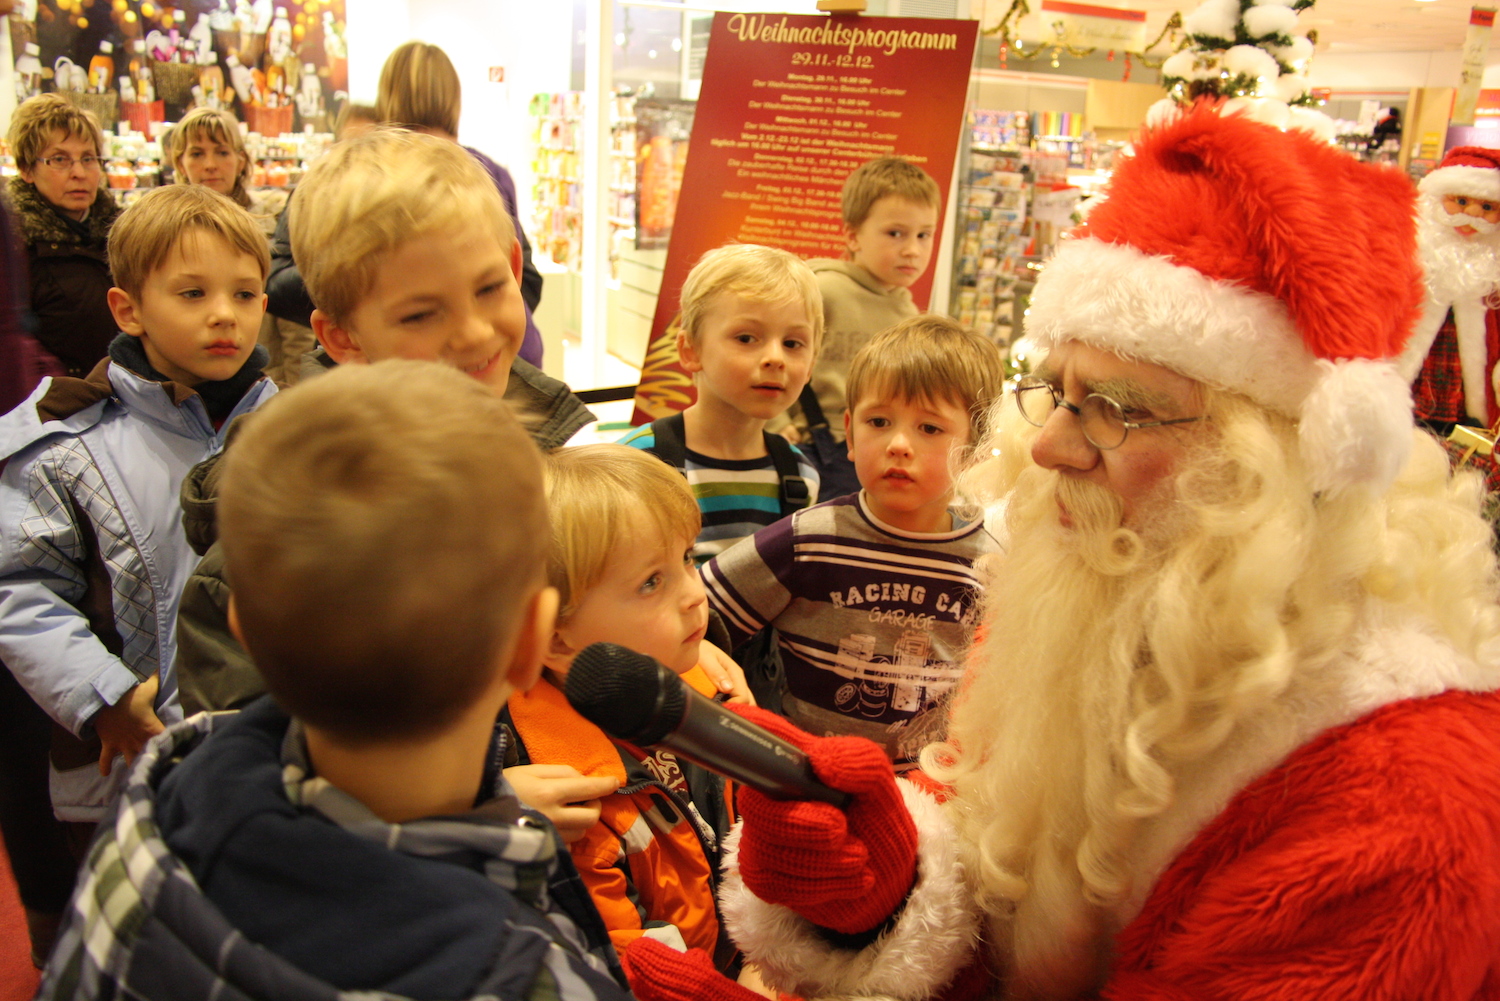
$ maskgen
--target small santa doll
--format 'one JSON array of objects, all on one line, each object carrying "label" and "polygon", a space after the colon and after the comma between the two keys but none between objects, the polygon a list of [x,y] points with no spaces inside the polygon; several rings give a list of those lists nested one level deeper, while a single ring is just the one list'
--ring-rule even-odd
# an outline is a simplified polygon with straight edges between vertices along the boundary
[{"label": "small santa doll", "polygon": [[1500,360],[1500,150],[1461,146],[1450,151],[1438,167],[1419,183],[1419,251],[1428,293],[1423,313],[1402,356],[1403,373],[1412,377],[1415,416],[1444,435],[1456,424],[1493,428],[1500,419],[1496,387],[1496,367]]}]

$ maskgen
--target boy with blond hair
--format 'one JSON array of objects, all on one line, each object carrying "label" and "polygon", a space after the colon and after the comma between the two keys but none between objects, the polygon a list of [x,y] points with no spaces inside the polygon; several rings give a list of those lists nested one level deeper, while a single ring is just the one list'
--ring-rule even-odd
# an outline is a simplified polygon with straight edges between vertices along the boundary
[{"label": "boy with blond hair", "polygon": [[[843,417],[847,404],[846,382],[852,358],[872,336],[919,312],[908,290],[930,266],[942,198],[936,182],[918,165],[897,156],[869,160],[849,174],[842,189],[841,208],[848,258],[809,260],[822,295],[825,324],[824,343],[808,387],[787,419],[775,422],[771,429],[784,432],[794,422],[797,430],[787,433],[793,441],[806,441],[810,428],[825,427],[833,443],[843,442]],[[855,490],[850,471],[840,455],[822,456],[819,461],[826,478]]]},{"label": "boy with blond hair", "polygon": [[[311,323],[323,347],[308,359],[313,374],[339,364],[362,364],[396,358],[438,361],[461,371],[527,411],[535,444],[546,450],[560,446],[593,417],[567,387],[516,357],[526,328],[518,281],[521,251],[507,210],[486,174],[462,148],[437,138],[395,129],[379,129],[339,142],[311,166],[289,206],[293,251],[315,306]],[[265,690],[258,674],[227,628],[222,551],[213,545],[215,476],[210,468],[195,471],[183,496],[204,559],[185,596],[182,616],[184,699],[193,709],[226,709],[243,705]]]},{"label": "boy with blond hair", "polygon": [[220,519],[234,587],[230,621],[264,673],[270,694],[234,716],[197,715],[149,747],[96,847],[39,996],[53,998],[245,996],[308,999],[348,991],[426,999],[465,997],[625,999],[624,980],[599,920],[544,820],[522,808],[494,762],[495,717],[511,693],[536,682],[559,602],[546,577],[547,523],[539,455],[502,399],[447,367],[400,361],[343,369],[290,390],[247,424],[226,457]]},{"label": "boy with blond hair", "polygon": [[87,379],[46,379],[25,403],[0,420],[0,455],[8,459],[0,490],[0,655],[34,700],[65,730],[52,745],[52,797],[60,820],[97,821],[120,778],[115,758],[133,759],[150,737],[181,717],[173,665],[177,603],[196,559],[183,537],[178,488],[193,464],[221,447],[225,424],[271,397],[276,387],[261,375],[266,353],[255,344],[263,312],[268,253],[264,237],[244,209],[204,187],[172,187],[150,192],[123,214],[111,231],[109,251],[116,283],[107,298],[121,332]]},{"label": "boy with blond hair", "polygon": [[721,613],[736,644],[770,624],[777,629],[786,689],[780,705],[769,705],[812,733],[863,735],[882,745],[898,767],[911,767],[922,747],[941,736],[945,699],[961,676],[980,586],[973,562],[995,548],[977,513],[953,507],[954,474],[982,438],[983,416],[1002,391],[1003,365],[997,346],[946,318],[926,314],[903,322],[872,339],[855,357],[848,382],[850,405],[844,423],[848,452],[862,483],[862,492],[822,503],[760,532],[710,561],[702,570],[711,607]]},{"label": "boy with blond hair", "polygon": [[805,263],[786,251],[752,244],[722,246],[705,254],[688,274],[681,295],[681,315],[677,346],[683,369],[694,374],[698,398],[686,410],[628,434],[621,443],[651,451],[684,472],[702,514],[702,525],[692,553],[700,564],[753,532],[815,502],[820,484],[815,467],[781,437],[765,432],[767,422],[781,416],[803,390],[818,351],[822,327],[822,306],[814,276]]},{"label": "boy with blond hair", "polygon": [[644,935],[682,948],[703,948],[725,972],[734,968],[735,950],[722,932],[714,900],[721,838],[729,830],[723,780],[665,751],[647,752],[615,746],[604,732],[573,709],[562,692],[575,655],[595,642],[616,643],[656,659],[698,692],[712,697],[716,687],[699,665],[701,642],[708,624],[703,586],[689,554],[699,530],[699,510],[680,474],[653,457],[616,443],[565,448],[546,458],[546,497],[551,525],[547,580],[559,593],[559,612],[544,659],[543,681],[511,698],[507,712],[523,762],[570,765],[586,775],[607,777],[619,783],[619,791],[602,797],[599,821],[571,846],[573,858],[618,951]]}]

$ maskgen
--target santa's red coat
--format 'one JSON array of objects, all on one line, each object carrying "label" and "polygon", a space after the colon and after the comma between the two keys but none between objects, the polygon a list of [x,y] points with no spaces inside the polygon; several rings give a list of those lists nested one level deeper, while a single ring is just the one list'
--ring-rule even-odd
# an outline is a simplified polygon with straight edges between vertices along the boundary
[{"label": "santa's red coat", "polygon": [[[1157,881],[1139,912],[1116,938],[1113,968],[1100,996],[1121,1001],[1386,1001],[1500,1001],[1500,694],[1451,691],[1438,696],[1392,702],[1351,723],[1321,733],[1246,787],[1179,852]],[[970,961],[924,984],[922,975],[942,963],[935,955],[916,955],[898,973],[879,973],[882,987],[910,984],[897,995],[960,1001],[1001,995],[1001,986],[970,953]],[[825,985],[854,995],[876,985],[868,957],[846,963],[834,954],[814,962]],[[910,954],[926,934],[942,939],[947,918],[914,903],[920,910],[925,929],[900,947]],[[798,932],[785,924],[771,934],[788,946]]]}]

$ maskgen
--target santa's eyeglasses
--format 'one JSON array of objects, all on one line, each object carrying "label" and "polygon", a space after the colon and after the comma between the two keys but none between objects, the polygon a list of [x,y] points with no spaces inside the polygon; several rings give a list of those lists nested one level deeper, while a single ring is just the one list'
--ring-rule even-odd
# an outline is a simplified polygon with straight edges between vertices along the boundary
[{"label": "santa's eyeglasses", "polygon": [[1209,419],[1207,415],[1156,421],[1138,422],[1127,419],[1123,407],[1115,400],[1102,394],[1089,394],[1079,406],[1069,403],[1058,388],[1040,378],[1023,376],[1014,383],[1014,395],[1022,417],[1034,426],[1043,427],[1054,411],[1059,406],[1073,413],[1078,419],[1081,432],[1089,443],[1100,450],[1111,450],[1122,445],[1131,430],[1196,422]]}]

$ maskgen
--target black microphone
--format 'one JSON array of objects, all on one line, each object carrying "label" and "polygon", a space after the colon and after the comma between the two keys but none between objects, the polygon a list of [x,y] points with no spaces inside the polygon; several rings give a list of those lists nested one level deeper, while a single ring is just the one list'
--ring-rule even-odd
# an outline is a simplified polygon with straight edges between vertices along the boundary
[{"label": "black microphone", "polygon": [[565,696],[574,709],[613,738],[641,747],[661,746],[705,768],[749,786],[770,797],[782,800],[817,800],[845,809],[851,796],[818,782],[804,752],[686,686],[676,674],[650,657],[616,644],[595,642],[576,655],[565,681]]}]

